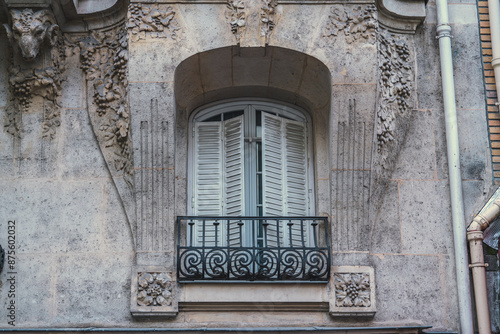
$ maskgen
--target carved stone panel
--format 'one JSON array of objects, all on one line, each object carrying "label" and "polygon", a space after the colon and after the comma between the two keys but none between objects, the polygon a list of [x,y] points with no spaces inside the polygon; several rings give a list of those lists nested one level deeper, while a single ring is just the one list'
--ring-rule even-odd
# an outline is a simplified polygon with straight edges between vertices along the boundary
[{"label": "carved stone panel", "polygon": [[132,276],[132,285],[131,312],[134,317],[147,318],[166,318],[175,317],[178,312],[178,303],[176,293],[176,287],[175,274],[167,271],[162,267],[155,267],[140,266],[133,269]]},{"label": "carved stone panel", "polygon": [[227,11],[226,15],[230,25],[231,30],[234,35],[236,39],[237,43],[239,43],[243,32],[244,32],[246,24],[246,19],[245,4],[243,0],[228,0],[227,5]]},{"label": "carved stone panel", "polygon": [[333,316],[374,316],[376,311],[374,271],[373,268],[364,266],[340,266],[338,267],[333,267],[332,276],[330,281],[332,293],[330,304],[330,314]]},{"label": "carved stone panel", "polygon": [[359,40],[361,42],[367,42],[374,44],[376,40],[376,33],[378,29],[377,11],[375,5],[360,6],[362,5],[353,8],[343,7],[332,7],[328,22],[324,36],[329,37],[337,38],[341,35],[345,36],[345,41],[349,44]]},{"label": "carved stone panel", "polygon": [[373,209],[378,210],[387,184],[394,170],[397,160],[411,123],[411,110],[413,103],[413,87],[414,75],[409,45],[404,36],[391,34],[381,31],[378,37],[379,80],[378,85],[378,98],[376,116],[376,146],[374,150],[374,188],[372,189]]},{"label": "carved stone panel", "polygon": [[52,13],[46,9],[39,10],[28,8],[24,9],[10,9],[10,24],[4,24],[10,44],[11,58],[9,69],[9,82],[11,97],[7,113],[4,118],[4,126],[6,131],[16,137],[20,135],[22,117],[22,113],[31,110],[31,106],[34,96],[42,96],[42,105],[43,119],[42,128],[43,137],[51,139],[55,136],[56,129],[60,124],[60,106],[61,84],[64,79],[65,65],[65,51],[61,33]]},{"label": "carved stone panel", "polygon": [[154,38],[169,38],[176,39],[178,30],[180,29],[179,25],[175,17],[176,13],[172,6],[165,7],[155,4],[149,5],[137,3],[129,4],[127,28],[129,29],[131,40],[135,41],[146,38],[146,36]]}]

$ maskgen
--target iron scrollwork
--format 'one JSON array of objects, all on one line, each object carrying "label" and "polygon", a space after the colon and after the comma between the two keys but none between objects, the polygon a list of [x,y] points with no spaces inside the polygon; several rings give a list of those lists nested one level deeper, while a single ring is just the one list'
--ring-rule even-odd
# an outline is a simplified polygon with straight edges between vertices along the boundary
[{"label": "iron scrollwork", "polygon": [[[259,281],[328,281],[330,270],[330,253],[326,233],[327,229],[325,217],[302,217],[298,218],[282,217],[178,217],[178,223],[184,225],[188,240],[184,246],[179,234],[178,259],[178,276],[180,281],[192,281],[196,280],[209,281],[232,280]],[[240,231],[232,234],[239,237],[230,239],[228,235],[237,223]],[[300,227],[301,232],[296,235],[292,235],[292,228],[295,224]],[[193,236],[196,232],[196,226],[201,226],[200,230],[206,234]],[[246,225],[247,231],[246,238],[242,232]],[[181,225],[179,231],[183,230]],[[319,235],[323,237],[320,241]]]}]

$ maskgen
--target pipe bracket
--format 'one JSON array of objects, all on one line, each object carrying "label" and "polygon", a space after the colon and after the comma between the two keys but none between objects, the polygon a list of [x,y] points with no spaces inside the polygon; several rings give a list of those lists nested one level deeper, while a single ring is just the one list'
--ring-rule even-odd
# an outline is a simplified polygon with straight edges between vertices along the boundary
[{"label": "pipe bracket", "polygon": [[488,267],[488,263],[477,262],[475,263],[469,264],[469,268],[482,267]]}]

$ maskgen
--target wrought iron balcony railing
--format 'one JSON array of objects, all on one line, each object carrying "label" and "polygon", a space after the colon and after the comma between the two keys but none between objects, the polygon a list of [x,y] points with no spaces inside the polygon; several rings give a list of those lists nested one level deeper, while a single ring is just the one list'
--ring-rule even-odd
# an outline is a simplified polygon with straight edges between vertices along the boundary
[{"label": "wrought iron balcony railing", "polygon": [[328,281],[330,274],[330,248],[328,240],[328,222],[326,217],[203,217],[186,216],[177,218],[178,226],[177,271],[179,281],[285,281]]}]

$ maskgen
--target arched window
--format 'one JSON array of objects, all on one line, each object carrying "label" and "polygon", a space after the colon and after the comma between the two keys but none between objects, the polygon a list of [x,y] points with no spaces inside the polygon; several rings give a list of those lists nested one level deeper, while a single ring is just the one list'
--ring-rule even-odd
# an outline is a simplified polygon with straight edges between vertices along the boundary
[{"label": "arched window", "polygon": [[[190,215],[203,217],[218,216],[238,217],[243,216],[310,216],[314,211],[312,163],[310,156],[312,149],[309,137],[311,126],[307,113],[282,104],[260,101],[235,101],[214,105],[199,109],[191,119],[190,126],[191,135],[189,181]],[[246,227],[241,232],[237,222],[233,222],[230,227],[197,224],[193,238],[196,244],[214,245],[216,234],[220,245],[251,244],[254,233],[260,238],[259,245],[263,245],[263,226],[258,226],[255,233]],[[286,226],[275,226],[271,225],[266,230],[267,244],[274,245],[280,242],[284,245],[301,245],[304,238],[308,239],[308,229],[295,224],[288,234]],[[240,232],[244,241],[240,240]]]}]

